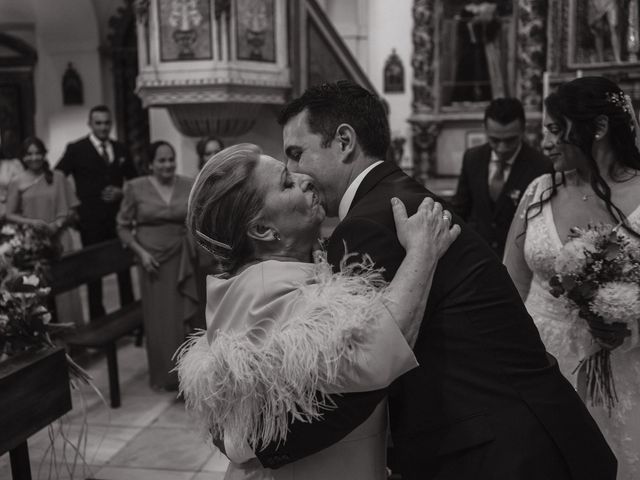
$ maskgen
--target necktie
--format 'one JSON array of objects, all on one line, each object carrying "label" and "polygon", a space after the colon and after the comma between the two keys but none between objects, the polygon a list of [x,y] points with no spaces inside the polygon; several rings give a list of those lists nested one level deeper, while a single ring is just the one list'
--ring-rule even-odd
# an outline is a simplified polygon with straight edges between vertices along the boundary
[{"label": "necktie", "polygon": [[100,145],[101,149],[101,150],[100,154],[103,159],[108,166],[110,164],[110,160],[107,149],[107,143],[102,141]]},{"label": "necktie", "polygon": [[489,180],[489,193],[491,198],[493,202],[496,202],[504,186],[504,173],[506,166],[505,162],[497,161],[495,169]]}]

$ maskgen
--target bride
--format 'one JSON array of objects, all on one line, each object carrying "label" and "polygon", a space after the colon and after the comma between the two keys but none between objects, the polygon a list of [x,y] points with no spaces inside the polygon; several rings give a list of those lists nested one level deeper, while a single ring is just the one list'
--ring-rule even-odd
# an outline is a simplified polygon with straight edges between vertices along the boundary
[{"label": "bride", "polygon": [[334,273],[321,255],[312,264],[312,253],[326,212],[309,176],[287,172],[285,164],[262,154],[255,145],[241,144],[226,149],[212,157],[199,173],[189,198],[188,228],[197,242],[214,256],[221,274],[207,278],[207,332],[188,341],[179,353],[178,372],[187,407],[204,429],[223,439],[225,452],[231,460],[225,479],[386,479],[386,400],[382,400],[372,415],[337,444],[277,470],[264,469],[252,453],[262,445],[285,440],[290,416],[306,422],[319,417],[325,408],[331,408],[330,393],[358,392],[385,389],[396,377],[417,366],[411,347],[419,329],[436,263],[460,232],[440,205],[427,197],[415,215],[408,218],[403,204],[397,198],[391,202],[399,239],[407,254],[393,281],[387,286],[366,256],[345,257],[341,273]]},{"label": "bride", "polygon": [[[586,322],[567,309],[564,300],[555,298],[550,293],[549,279],[553,276],[555,259],[569,235],[571,228],[603,223],[621,226],[618,230],[640,249],[640,142],[635,115],[630,101],[615,83],[601,77],[583,77],[563,85],[545,100],[546,112],[543,123],[545,129],[543,148],[554,164],[556,176],[548,174],[534,180],[523,197],[508,236],[504,262],[539,330],[548,351],[555,356],[564,375],[577,387],[578,379],[576,368],[593,343]],[[619,401],[610,416],[606,408],[586,404],[618,459],[618,478],[628,480],[640,478],[640,350],[636,344],[638,337],[638,324],[629,331],[617,331],[610,327],[609,338],[616,338],[613,343],[598,342],[601,347],[611,349],[612,365]]]}]

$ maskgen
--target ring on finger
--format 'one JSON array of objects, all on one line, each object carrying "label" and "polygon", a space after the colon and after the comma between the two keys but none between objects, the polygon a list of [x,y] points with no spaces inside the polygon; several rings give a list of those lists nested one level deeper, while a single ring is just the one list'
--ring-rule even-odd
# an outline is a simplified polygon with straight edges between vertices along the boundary
[{"label": "ring on finger", "polygon": [[448,221],[446,222],[451,222],[452,220],[452,216],[450,212],[445,210],[444,212],[443,210],[442,216],[443,220]]}]

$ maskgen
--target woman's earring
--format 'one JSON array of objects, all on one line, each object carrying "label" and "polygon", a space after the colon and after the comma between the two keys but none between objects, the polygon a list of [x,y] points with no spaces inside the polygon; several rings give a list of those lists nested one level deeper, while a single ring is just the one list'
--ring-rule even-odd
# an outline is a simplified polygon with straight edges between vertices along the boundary
[{"label": "woman's earring", "polygon": [[274,232],[274,237],[276,241],[280,241],[280,239],[281,239],[279,234],[277,233],[279,232]]}]

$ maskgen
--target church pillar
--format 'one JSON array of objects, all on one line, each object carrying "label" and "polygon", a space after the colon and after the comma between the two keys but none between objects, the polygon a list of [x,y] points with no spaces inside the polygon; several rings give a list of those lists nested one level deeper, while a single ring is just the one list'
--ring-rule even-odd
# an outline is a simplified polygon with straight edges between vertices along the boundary
[{"label": "church pillar", "polygon": [[435,67],[434,63],[436,43],[435,38],[435,0],[414,0],[412,13],[414,22],[412,35],[413,45],[412,63],[414,75],[412,84],[413,92],[412,110],[413,114],[411,118],[413,146],[413,177],[422,182],[436,171],[435,158],[435,151],[437,136],[440,129],[438,123],[428,120],[429,115],[434,112],[436,99],[434,95],[435,87]]},{"label": "church pillar", "polygon": [[546,24],[547,0],[519,0],[517,12],[518,18],[518,40],[517,69],[517,95],[521,100],[527,111],[541,111],[542,107],[543,84],[542,80],[544,71],[546,67],[546,42],[547,28]]}]

